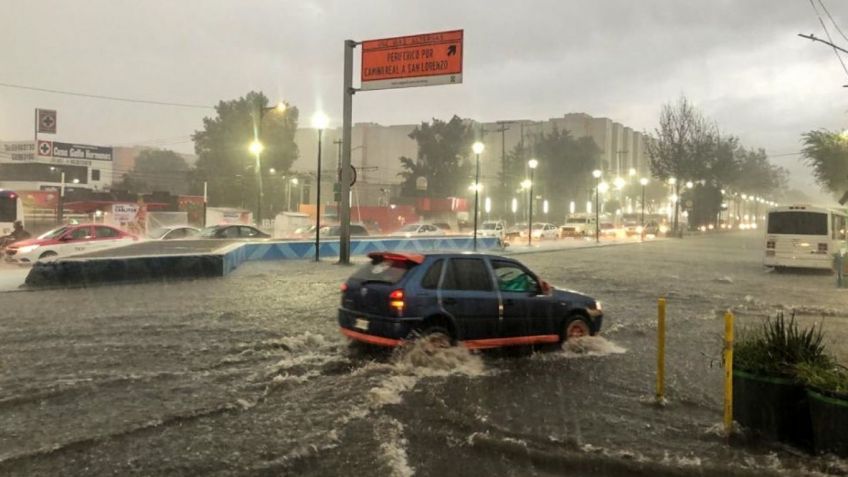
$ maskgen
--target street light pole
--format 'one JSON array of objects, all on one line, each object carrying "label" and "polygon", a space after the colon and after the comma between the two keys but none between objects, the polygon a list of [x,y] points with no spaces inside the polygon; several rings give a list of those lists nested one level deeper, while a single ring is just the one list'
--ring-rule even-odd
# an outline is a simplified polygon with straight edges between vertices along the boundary
[{"label": "street light pole", "polygon": [[257,191],[256,224],[259,229],[262,225],[262,200],[264,196],[261,168],[261,153],[264,148],[261,142],[261,135],[262,121],[266,112],[273,110],[284,112],[287,107],[285,103],[281,102],[272,107],[265,107],[259,102],[254,113],[252,113],[253,121],[254,139],[250,146],[251,151],[255,156],[255,165],[257,181]]},{"label": "street light pole", "polygon": [[600,179],[602,172],[596,169],[592,173],[594,178],[596,179],[595,196],[595,209],[596,227],[595,225],[596,233],[595,235],[596,239],[596,243],[599,243],[599,193]]},{"label": "street light pole", "polygon": [[640,221],[642,229],[641,237],[645,237],[645,189],[648,182],[648,178],[640,178],[641,192],[641,217]]},{"label": "street light pole", "polygon": [[315,243],[315,262],[319,261],[320,257],[320,234],[319,236],[320,228],[321,206],[321,183],[322,149],[322,129],[318,129],[318,143],[317,166],[316,204],[316,220]]},{"label": "street light pole", "polygon": [[316,219],[315,242],[315,261],[318,262],[320,258],[320,234],[321,202],[321,178],[322,156],[322,132],[327,127],[329,120],[325,114],[319,111],[314,114],[312,118],[312,125],[318,130],[318,143],[316,185]]},{"label": "street light pole", "polygon": [[527,162],[530,169],[529,199],[528,227],[528,246],[532,246],[532,229],[533,207],[534,197],[533,193],[534,179],[534,172],[539,162],[535,159],[531,159]]},{"label": "street light pole", "polygon": [[60,174],[60,185],[59,196],[57,201],[58,205],[57,210],[57,219],[58,225],[62,223],[64,219],[64,204],[65,182],[65,173],[63,170]]},{"label": "street light pole", "polygon": [[474,187],[475,191],[474,206],[473,239],[473,251],[477,251],[478,216],[479,193],[480,155],[484,149],[483,143],[479,142],[475,142],[472,147],[472,149],[476,156],[476,170]]}]

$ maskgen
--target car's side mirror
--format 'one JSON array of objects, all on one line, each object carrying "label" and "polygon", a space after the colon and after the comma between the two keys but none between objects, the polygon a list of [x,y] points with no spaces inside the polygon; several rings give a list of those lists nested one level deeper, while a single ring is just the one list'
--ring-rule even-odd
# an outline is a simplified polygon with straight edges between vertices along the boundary
[{"label": "car's side mirror", "polygon": [[73,240],[73,237],[70,235],[65,235],[61,237],[60,236],[59,240],[65,242],[63,241],[68,241]]}]

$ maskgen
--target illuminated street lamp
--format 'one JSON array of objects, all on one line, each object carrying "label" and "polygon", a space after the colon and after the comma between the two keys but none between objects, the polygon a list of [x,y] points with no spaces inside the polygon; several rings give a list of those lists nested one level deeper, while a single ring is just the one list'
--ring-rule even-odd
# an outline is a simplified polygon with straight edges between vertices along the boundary
[{"label": "illuminated street lamp", "polygon": [[315,262],[319,261],[320,255],[319,251],[320,243],[320,234],[321,200],[321,180],[322,146],[322,136],[323,130],[327,128],[329,121],[327,115],[320,111],[314,113],[311,119],[312,126],[318,131],[317,171],[316,196],[316,220],[315,243]]},{"label": "illuminated street lamp", "polygon": [[628,172],[629,176],[634,177],[637,173],[636,169],[634,168],[630,168]]},{"label": "illuminated street lamp", "polygon": [[532,217],[534,196],[533,195],[533,188],[534,172],[538,165],[538,161],[535,159],[530,159],[528,162],[528,166],[530,169],[529,192],[529,203],[528,226],[528,246],[532,246]]},{"label": "illuminated street lamp", "polygon": [[264,107],[258,103],[255,110],[251,112],[253,123],[253,141],[250,145],[249,150],[256,158],[255,168],[257,179],[257,195],[256,218],[257,226],[261,228],[262,216],[262,200],[264,196],[261,169],[261,154],[264,148],[260,141],[261,136],[262,120],[265,114],[270,111],[276,111],[280,113],[284,113],[287,107],[284,102],[280,102],[276,105],[271,107]]},{"label": "illuminated street lamp", "polygon": [[692,189],[694,186],[693,182],[691,181],[687,181],[686,184],[685,184],[688,189]]},{"label": "illuminated street lamp", "polygon": [[263,144],[257,140],[253,140],[249,146],[249,148],[250,152],[255,155],[259,155],[263,152],[264,148]]},{"label": "illuminated street lamp", "polygon": [[624,186],[625,185],[625,181],[624,179],[620,177],[616,177],[613,182],[614,185],[617,190],[621,190]]}]

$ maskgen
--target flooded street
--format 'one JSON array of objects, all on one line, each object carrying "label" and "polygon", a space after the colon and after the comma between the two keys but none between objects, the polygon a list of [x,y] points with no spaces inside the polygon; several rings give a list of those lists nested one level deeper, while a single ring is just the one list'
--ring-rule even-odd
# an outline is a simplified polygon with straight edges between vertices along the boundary
[{"label": "flooded street", "polygon": [[[742,436],[729,446],[720,433],[722,399],[721,342],[724,309],[737,312],[737,327],[755,324],[779,310],[796,310],[801,323],[823,323],[830,351],[844,362],[848,356],[848,296],[829,274],[774,274],[761,266],[761,233],[698,235],[686,239],[520,255],[520,259],[552,284],[585,292],[603,301],[606,315],[602,335],[559,349],[526,349],[473,353],[463,349],[433,350],[420,345],[390,353],[352,347],[338,334],[335,319],[339,285],[353,270],[336,264],[293,261],[248,263],[225,279],[3,294],[0,331],[0,475],[420,475],[797,475],[811,472],[848,476],[848,462],[826,457],[813,458],[787,448],[747,442]],[[668,297],[667,368],[667,406],[654,405],[656,299]]]}]

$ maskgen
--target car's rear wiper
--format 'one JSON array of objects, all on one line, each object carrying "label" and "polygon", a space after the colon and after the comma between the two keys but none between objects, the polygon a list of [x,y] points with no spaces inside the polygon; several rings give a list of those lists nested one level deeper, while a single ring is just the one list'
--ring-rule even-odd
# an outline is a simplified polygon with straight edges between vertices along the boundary
[{"label": "car's rear wiper", "polygon": [[364,280],[359,284],[363,285],[375,283],[390,284],[394,283],[393,282],[385,280],[379,279],[366,279],[368,280]]}]

